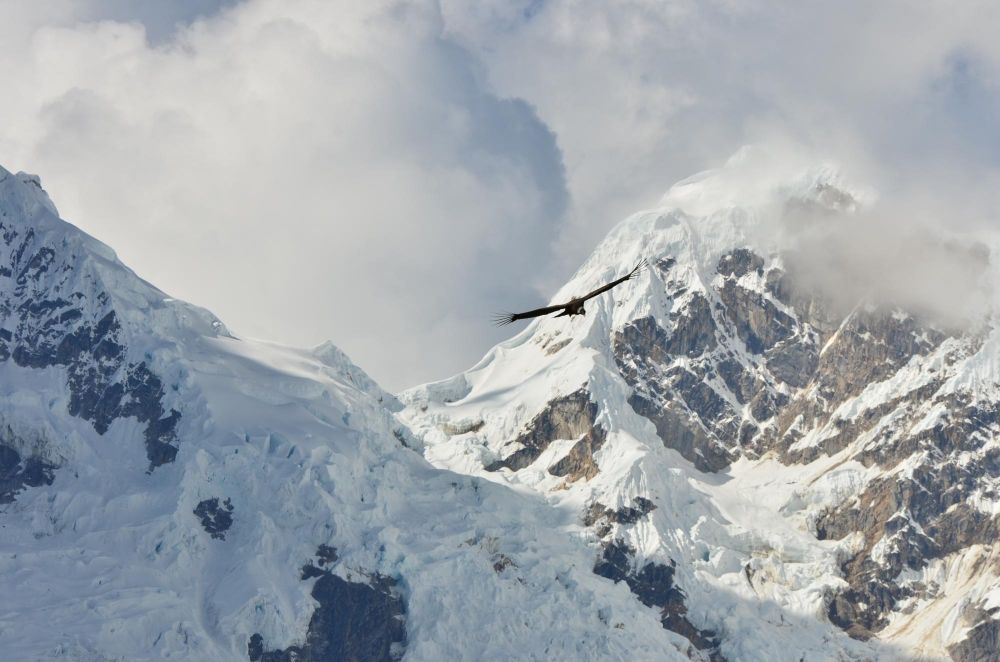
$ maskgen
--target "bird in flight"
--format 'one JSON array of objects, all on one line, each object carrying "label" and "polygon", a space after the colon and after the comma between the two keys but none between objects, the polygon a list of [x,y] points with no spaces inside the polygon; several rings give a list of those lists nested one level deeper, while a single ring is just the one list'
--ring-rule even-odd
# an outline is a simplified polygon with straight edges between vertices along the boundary
[{"label": "bird in flight", "polygon": [[557,317],[579,315],[585,314],[584,303],[588,300],[601,294],[634,277],[640,269],[646,266],[647,262],[643,258],[635,268],[626,275],[602,286],[583,296],[573,299],[566,303],[541,308],[521,313],[501,313],[496,315],[493,321],[498,326],[506,325],[518,320],[540,316],[558,311],[562,311]]}]

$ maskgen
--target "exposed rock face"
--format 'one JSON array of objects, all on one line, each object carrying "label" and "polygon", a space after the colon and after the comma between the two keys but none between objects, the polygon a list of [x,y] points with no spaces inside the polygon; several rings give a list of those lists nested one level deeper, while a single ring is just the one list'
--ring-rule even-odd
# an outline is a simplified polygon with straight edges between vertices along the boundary
[{"label": "exposed rock face", "polygon": [[[772,350],[775,346],[791,337],[796,331],[794,319],[781,311],[765,293],[742,287],[734,277],[726,277],[718,289],[718,296],[724,307],[725,315],[735,331],[738,338],[743,342],[750,353],[759,355]],[[758,269],[757,275],[762,276],[762,270]]]},{"label": "exposed rock face", "polygon": [[334,548],[322,545],[317,553],[317,565],[307,564],[302,570],[303,580],[317,578],[311,596],[320,604],[312,614],[304,645],[269,651],[261,634],[254,634],[248,642],[248,657],[251,662],[319,662],[329,660],[368,660],[386,662],[401,659],[406,646],[405,605],[395,588],[396,580],[377,574],[371,575],[367,582],[354,582],[343,579],[324,567],[335,563],[338,557]]},{"label": "exposed rock face", "polygon": [[336,548],[321,543],[318,548],[316,556],[317,558],[317,565],[321,567],[335,563],[339,558]]},{"label": "exposed rock face", "polygon": [[520,447],[504,459],[496,461],[486,467],[486,471],[497,471],[506,468],[516,471],[531,465],[548,447],[555,440],[579,439],[566,456],[547,469],[552,475],[565,477],[570,481],[591,477],[596,474],[597,468],[592,455],[604,443],[605,433],[602,427],[596,424],[597,405],[590,401],[586,388],[554,400],[528,424],[527,428],[512,443]]},{"label": "exposed rock face", "polygon": [[150,370],[145,361],[129,361],[121,326],[108,294],[100,288],[97,278],[82,278],[74,266],[75,256],[65,247],[51,246],[32,228],[23,229],[0,220],[0,360],[13,360],[17,365],[32,368],[63,367],[66,371],[70,414],[89,421],[100,434],[104,434],[115,419],[132,416],[147,424],[144,441],[150,469],[172,461],[178,451],[176,430],[181,413],[163,406],[164,389],[161,380]]},{"label": "exposed rock face", "polygon": [[625,581],[631,591],[646,606],[661,608],[661,626],[685,637],[698,649],[709,652],[711,662],[721,662],[725,659],[717,650],[719,643],[713,632],[699,630],[686,619],[687,609],[684,603],[685,593],[673,584],[674,566],[648,562],[639,570],[634,567],[635,550],[624,543],[616,540],[603,546],[602,553],[594,567],[594,573],[617,582]]},{"label": "exposed rock face", "polygon": [[[661,440],[704,471],[720,471],[742,452],[752,457],[774,450],[786,464],[805,463],[855,447],[850,459],[888,471],[907,461],[909,469],[869,482],[860,494],[820,516],[814,525],[819,539],[838,539],[861,532],[863,543],[842,567],[850,588],[830,599],[829,618],[857,638],[868,638],[884,627],[900,601],[920,595],[915,583],[896,581],[903,571],[918,571],[929,563],[977,543],[992,544],[1000,530],[997,518],[970,505],[975,498],[998,499],[993,487],[1000,478],[1000,453],[989,442],[1000,434],[1000,403],[977,401],[974,396],[941,390],[955,366],[978,351],[983,338],[975,334],[958,335],[900,310],[864,304],[840,314],[818,294],[800,289],[776,259],[767,260],[747,249],[737,249],[721,257],[711,287],[693,291],[690,278],[674,277],[675,263],[659,264],[673,306],[666,326],[652,316],[630,321],[612,340],[619,372],[633,390],[628,402],[636,412],[652,421]],[[877,384],[889,382],[907,369],[917,375],[903,382],[913,386],[892,389],[892,397],[861,399]],[[598,506],[584,519],[602,537],[610,533],[612,519]],[[993,636],[992,620],[970,630],[980,641]],[[952,654],[967,655],[960,646]]]},{"label": "exposed rock face", "polygon": [[211,498],[198,503],[193,512],[200,520],[203,528],[214,539],[224,540],[226,531],[230,528],[233,522],[232,513],[234,509],[230,499],[226,498],[220,506],[220,498]]},{"label": "exposed rock face", "polygon": [[[694,372],[688,369],[669,367],[667,348],[671,340],[653,318],[646,318],[632,323],[615,339],[615,356],[622,374],[634,390],[628,402],[636,412],[652,421],[664,445],[675,450],[702,470],[715,471],[725,467],[730,459],[729,452],[713,432],[731,433],[732,418],[724,400]],[[699,357],[709,345],[700,339],[711,319],[706,308],[702,308],[707,316],[695,325],[703,329],[677,342],[689,357],[695,351]],[[681,317],[681,327],[689,335],[692,317]],[[691,364],[695,370],[701,371],[700,364]]]},{"label": "exposed rock face", "polygon": [[961,408],[948,397],[951,413],[943,415],[936,424],[912,436],[898,430],[881,446],[878,453],[861,453],[859,459],[891,467],[908,457],[918,458],[909,471],[901,475],[890,475],[871,482],[859,496],[820,518],[816,525],[818,537],[838,539],[859,531],[865,535],[862,549],[844,564],[844,574],[852,587],[830,605],[830,618],[861,638],[869,636],[887,624],[887,617],[897,602],[913,594],[914,586],[897,584],[894,580],[904,569],[920,570],[932,559],[941,558],[975,544],[993,544],[1000,533],[1000,520],[971,506],[969,502],[1000,477],[1000,450],[981,448],[1000,431],[1000,411],[994,406],[985,411],[975,407]]},{"label": "exposed rock face", "polygon": [[495,573],[501,574],[509,568],[518,568],[516,562],[508,555],[500,551],[501,546],[501,542],[496,536],[476,536],[465,541],[466,545],[477,547],[487,554],[489,558]]},{"label": "exposed rock face", "polygon": [[953,660],[957,662],[1000,662],[1000,621],[994,619],[991,613],[977,613],[974,622],[978,624],[973,627],[964,640],[949,647],[948,651]]},{"label": "exposed rock face", "polygon": [[0,504],[10,503],[14,501],[17,494],[25,488],[51,484],[54,479],[54,472],[57,467],[38,458],[31,457],[23,458],[13,446],[0,441]]},{"label": "exposed rock face", "polygon": [[750,444],[787,401],[788,386],[803,385],[817,362],[817,335],[809,324],[800,322],[765,284],[780,281],[780,269],[774,268],[765,273],[763,258],[743,248],[721,256],[711,289],[693,290],[690,279],[674,273],[678,268],[673,262],[659,265],[672,305],[667,328],[651,316],[629,322],[613,339],[613,354],[623,379],[634,390],[628,401],[635,411],[653,423],[661,440],[704,471],[720,471],[738,456],[738,449]]},{"label": "exposed rock face", "polygon": [[[946,336],[934,329],[922,327],[914,318],[887,310],[856,310],[842,324],[834,336],[829,340],[805,390],[782,411],[776,426],[782,448],[788,461],[810,461],[822,453],[831,454],[839,451],[869,427],[857,422],[843,434],[826,436],[820,443],[800,448],[794,446],[806,432],[831,422],[830,415],[841,403],[858,396],[868,385],[885,380],[915,357],[928,355],[941,345]],[[906,394],[906,401],[914,396],[929,395],[936,389],[926,385],[920,393]],[[867,416],[872,424],[883,417],[869,412]],[[846,427],[849,423],[833,421],[835,425]]]},{"label": "exposed rock face", "polygon": [[593,503],[584,514],[583,520],[584,526],[594,526],[599,538],[603,538],[611,532],[614,524],[634,524],[657,508],[652,501],[643,497],[634,497],[632,506],[623,506],[614,511],[598,502]]}]

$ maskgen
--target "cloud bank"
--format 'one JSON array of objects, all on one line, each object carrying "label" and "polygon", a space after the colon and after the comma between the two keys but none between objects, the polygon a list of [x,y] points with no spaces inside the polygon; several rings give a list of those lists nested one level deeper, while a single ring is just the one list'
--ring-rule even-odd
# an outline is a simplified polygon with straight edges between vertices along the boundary
[{"label": "cloud bank", "polygon": [[602,236],[608,220],[655,201],[670,184],[697,171],[718,166],[743,144],[794,144],[817,159],[837,161],[854,176],[877,188],[883,198],[924,199],[953,217],[982,218],[1000,211],[1000,45],[991,32],[1000,19],[1000,4],[978,1],[915,4],[903,1],[774,4],[757,0],[674,1],[670,2],[566,0],[476,3],[475,10],[460,0],[443,0],[445,18],[459,41],[483,59],[500,91],[528,99],[557,134],[565,156],[573,208],[566,238],[590,245]]},{"label": "cloud bank", "polygon": [[8,100],[0,106],[0,151],[10,166],[39,171],[65,216],[114,246],[125,260],[172,294],[209,307],[240,333],[305,345],[332,338],[386,384],[395,388],[435,376],[430,370],[457,370],[499,337],[484,324],[492,307],[537,298],[530,275],[548,259],[567,204],[563,167],[554,136],[525,101],[498,97],[483,85],[467,52],[444,36],[440,17],[433,7],[395,4],[252,0],[190,25],[165,44],[151,46],[141,24],[108,21],[35,29],[18,64],[6,63]]}]

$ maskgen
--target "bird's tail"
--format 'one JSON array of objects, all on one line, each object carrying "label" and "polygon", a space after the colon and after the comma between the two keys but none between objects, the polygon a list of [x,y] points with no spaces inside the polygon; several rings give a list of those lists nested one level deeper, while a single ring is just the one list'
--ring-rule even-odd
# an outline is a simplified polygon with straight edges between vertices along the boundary
[{"label": "bird's tail", "polygon": [[505,312],[495,313],[492,320],[495,326],[502,326],[513,323],[517,318],[516,314]]}]

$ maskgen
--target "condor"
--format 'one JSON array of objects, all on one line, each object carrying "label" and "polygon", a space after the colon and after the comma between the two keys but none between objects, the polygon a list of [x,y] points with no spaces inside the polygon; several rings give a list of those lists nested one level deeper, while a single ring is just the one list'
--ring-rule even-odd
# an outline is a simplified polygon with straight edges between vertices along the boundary
[{"label": "condor", "polygon": [[632,278],[648,263],[643,259],[635,268],[626,275],[603,286],[583,296],[573,299],[567,303],[545,307],[521,313],[502,313],[495,316],[493,321],[498,326],[506,325],[518,320],[540,316],[559,311],[563,311],[557,317],[579,315],[585,314],[584,302],[599,295]]}]

